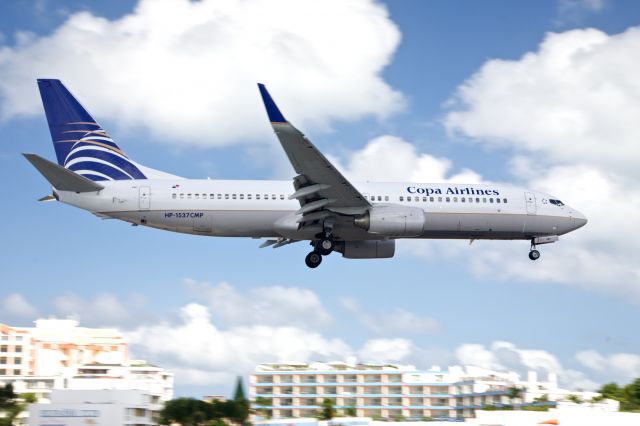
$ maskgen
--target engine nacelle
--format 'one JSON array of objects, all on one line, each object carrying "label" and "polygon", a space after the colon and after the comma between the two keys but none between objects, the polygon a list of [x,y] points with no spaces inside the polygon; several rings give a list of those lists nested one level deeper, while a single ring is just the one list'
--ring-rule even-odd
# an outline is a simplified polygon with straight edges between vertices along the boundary
[{"label": "engine nacelle", "polygon": [[395,253],[395,240],[367,240],[363,241],[354,241],[336,242],[336,251],[341,252],[343,257],[353,259],[364,259],[387,258],[392,258]]},{"label": "engine nacelle", "polygon": [[424,228],[425,217],[422,209],[415,207],[396,206],[391,205],[389,206],[375,206],[364,215],[356,218],[354,222],[355,225],[370,232],[387,236],[408,237],[421,235]]}]

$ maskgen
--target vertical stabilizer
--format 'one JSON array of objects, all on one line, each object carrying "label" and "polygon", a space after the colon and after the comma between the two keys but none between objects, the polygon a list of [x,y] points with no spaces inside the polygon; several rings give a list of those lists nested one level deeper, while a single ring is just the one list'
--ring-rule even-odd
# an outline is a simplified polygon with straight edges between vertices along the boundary
[{"label": "vertical stabilizer", "polygon": [[38,85],[57,157],[58,164],[93,181],[139,179],[147,179],[145,175],[140,169],[139,165],[130,160],[107,133],[75,98],[58,79],[38,79]]}]

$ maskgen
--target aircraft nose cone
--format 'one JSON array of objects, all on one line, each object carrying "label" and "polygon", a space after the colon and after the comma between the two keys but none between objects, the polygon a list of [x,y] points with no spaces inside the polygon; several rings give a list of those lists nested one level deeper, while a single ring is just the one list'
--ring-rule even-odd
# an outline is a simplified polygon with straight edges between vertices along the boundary
[{"label": "aircraft nose cone", "polygon": [[587,217],[583,214],[577,211],[574,211],[572,215],[572,220],[575,226],[574,230],[584,226],[588,221]]}]

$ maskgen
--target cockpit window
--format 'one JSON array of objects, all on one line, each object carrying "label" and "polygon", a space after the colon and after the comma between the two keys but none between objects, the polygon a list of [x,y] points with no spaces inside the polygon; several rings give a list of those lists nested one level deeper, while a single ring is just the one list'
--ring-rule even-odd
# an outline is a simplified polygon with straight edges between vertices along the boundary
[{"label": "cockpit window", "polygon": [[560,206],[564,206],[564,202],[563,204],[560,200],[554,199],[550,199],[549,202],[554,205]]}]

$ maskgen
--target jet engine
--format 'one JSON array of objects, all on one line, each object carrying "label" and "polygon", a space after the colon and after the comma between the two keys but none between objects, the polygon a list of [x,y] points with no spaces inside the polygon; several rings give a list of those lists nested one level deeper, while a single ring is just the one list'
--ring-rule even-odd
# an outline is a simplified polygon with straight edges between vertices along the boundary
[{"label": "jet engine", "polygon": [[425,217],[422,209],[416,207],[392,206],[375,206],[363,215],[355,218],[354,225],[372,233],[396,237],[409,237],[418,236],[422,234],[424,227]]},{"label": "jet engine", "polygon": [[390,258],[395,255],[395,240],[367,240],[365,241],[352,241],[336,242],[336,251],[341,252],[344,258],[359,259]]}]

